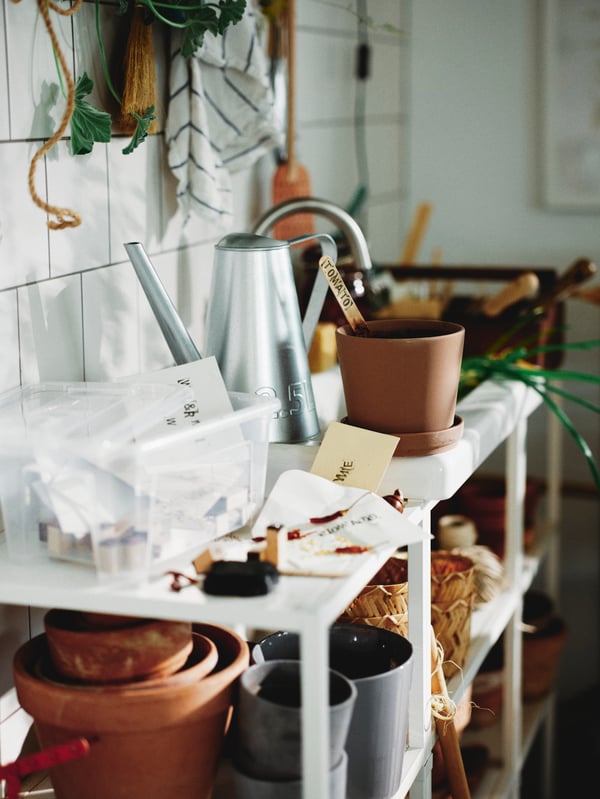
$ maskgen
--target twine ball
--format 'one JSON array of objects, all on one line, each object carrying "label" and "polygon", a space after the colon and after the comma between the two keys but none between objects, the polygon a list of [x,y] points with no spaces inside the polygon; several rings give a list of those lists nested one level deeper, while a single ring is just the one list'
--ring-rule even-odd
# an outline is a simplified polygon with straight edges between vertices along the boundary
[{"label": "twine ball", "polygon": [[456,514],[443,515],[439,520],[436,537],[441,549],[449,551],[458,547],[469,547],[475,544],[477,539],[477,530],[473,520],[464,515]]},{"label": "twine ball", "polygon": [[475,565],[474,580],[475,595],[474,600],[475,606],[485,604],[497,596],[506,586],[506,578],[504,565],[502,561],[489,547],[481,545],[474,545],[454,548],[451,552],[470,558]]}]

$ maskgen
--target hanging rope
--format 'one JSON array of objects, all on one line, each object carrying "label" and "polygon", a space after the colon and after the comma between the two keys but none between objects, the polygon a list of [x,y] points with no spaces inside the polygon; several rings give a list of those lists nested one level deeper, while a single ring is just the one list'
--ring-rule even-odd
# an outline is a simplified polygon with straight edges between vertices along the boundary
[{"label": "hanging rope", "polygon": [[[79,214],[68,208],[52,205],[42,199],[35,190],[35,173],[39,160],[61,139],[68,127],[72,116],[75,104],[75,86],[74,81],[58,42],[49,13],[49,8],[62,16],[71,16],[81,7],[83,0],[74,0],[73,4],[69,9],[62,8],[51,0],[37,0],[37,4],[57,57],[67,86],[67,94],[66,107],[59,125],[53,135],[41,146],[32,159],[29,170],[28,181],[29,190],[34,203],[49,215],[56,217],[56,221],[52,219],[48,220],[47,224],[50,229],[55,230],[79,226],[82,220]],[[22,0],[11,0],[16,4]]]}]

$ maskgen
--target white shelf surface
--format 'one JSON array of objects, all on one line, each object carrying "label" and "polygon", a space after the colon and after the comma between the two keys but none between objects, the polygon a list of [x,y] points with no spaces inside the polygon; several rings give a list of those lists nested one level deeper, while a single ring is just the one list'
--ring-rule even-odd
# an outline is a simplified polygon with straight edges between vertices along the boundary
[{"label": "white shelf surface", "polygon": [[[210,597],[190,587],[177,594],[169,590],[169,578],[160,576],[144,584],[97,580],[94,570],[64,561],[46,559],[19,564],[9,561],[5,541],[0,546],[0,603],[71,608],[112,613],[122,613],[220,623],[233,621],[252,626],[285,626],[300,630],[315,623],[334,620],[390,553],[381,551],[350,577],[342,579],[283,577],[274,592],[264,597],[242,598]],[[519,383],[496,383],[488,381],[473,392],[460,404],[459,410],[465,421],[464,436],[454,448],[441,454],[418,458],[394,458],[379,489],[380,494],[391,493],[398,488],[413,502],[445,499],[453,495],[483,461],[510,433],[518,420],[527,416],[540,402]],[[270,448],[267,492],[279,473],[291,468],[310,469],[316,453],[315,446],[272,444]],[[418,522],[424,511],[418,505],[405,511],[407,518]]]},{"label": "white shelf surface", "polygon": [[521,755],[517,774],[507,771],[498,757],[502,745],[501,736],[502,731],[500,718],[492,725],[478,729],[466,729],[460,745],[467,745],[471,743],[483,744],[489,749],[492,765],[487,769],[481,784],[475,793],[473,799],[488,799],[505,797],[524,766],[537,734],[552,711],[553,697],[550,695],[539,700],[525,703],[523,707],[523,722],[521,740]]},{"label": "white shelf surface", "polygon": [[[464,420],[464,435],[451,450],[423,457],[400,457],[393,460],[380,487],[380,494],[390,493],[397,488],[401,489],[406,497],[439,501],[451,497],[456,491],[512,431],[517,421],[528,417],[541,403],[540,396],[519,382],[488,380],[469,393],[457,406],[457,412]],[[336,390],[335,374],[324,373],[322,387],[314,377],[316,402],[319,407],[323,401],[319,396],[326,393],[329,404],[338,407],[338,397],[334,402],[332,396]],[[285,464],[290,446],[294,449],[297,445],[273,445],[270,460],[279,467]],[[310,468],[315,453],[314,446],[302,447],[295,457],[302,461],[303,465],[297,468]],[[336,389],[341,393],[341,381]],[[325,422],[333,420],[325,415]]]},{"label": "white shelf surface", "polygon": [[[326,667],[328,660],[328,628],[393,550],[379,552],[366,559],[352,576],[343,578],[282,577],[274,591],[264,597],[211,597],[192,586],[176,593],[169,589],[170,579],[162,574],[142,584],[98,580],[92,570],[75,564],[54,560],[16,564],[9,561],[5,544],[0,544],[0,600],[3,604],[61,608],[203,622],[237,626],[296,630],[302,637],[302,678],[308,699],[304,706],[304,796],[311,799],[327,799],[327,778],[328,726],[326,722]],[[486,458],[539,404],[539,397],[520,384],[487,382],[471,393],[457,408],[465,423],[464,435],[454,448],[444,453],[418,458],[396,458],[391,462],[378,493],[383,494],[400,489],[412,502],[405,512],[409,519],[428,525],[430,508],[437,501],[452,496]],[[476,625],[472,660],[464,679],[472,679],[494,636],[498,636],[513,610],[516,595],[510,594],[505,607],[494,602],[496,616],[482,619],[480,630]],[[310,470],[316,451],[315,446],[273,444],[270,448],[267,493],[280,472],[293,468]],[[426,720],[416,739],[424,745],[407,749],[404,772],[398,797],[404,797],[429,755],[432,734],[425,701],[416,716]],[[409,584],[411,616],[417,611],[424,617],[430,600],[423,579],[419,596]],[[428,650],[429,617],[418,626],[414,644],[417,657]],[[429,664],[419,663],[414,680],[423,698],[429,695]],[[426,569],[429,543],[409,545],[409,549]],[[190,567],[188,557],[181,567]]]}]

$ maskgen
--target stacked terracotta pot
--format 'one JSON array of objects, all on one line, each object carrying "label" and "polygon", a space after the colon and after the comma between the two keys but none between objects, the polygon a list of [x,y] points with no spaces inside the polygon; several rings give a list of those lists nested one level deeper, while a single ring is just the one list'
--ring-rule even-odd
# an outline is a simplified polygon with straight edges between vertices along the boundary
[{"label": "stacked terracotta pot", "polygon": [[15,655],[13,667],[17,695],[23,709],[33,717],[41,749],[52,747],[83,737],[91,743],[88,756],[53,767],[50,776],[57,799],[106,799],[128,799],[132,796],[159,799],[170,793],[181,799],[208,799],[212,795],[218,762],[230,720],[234,683],[250,662],[247,643],[231,631],[218,626],[52,610],[45,617],[45,632],[22,646]]}]

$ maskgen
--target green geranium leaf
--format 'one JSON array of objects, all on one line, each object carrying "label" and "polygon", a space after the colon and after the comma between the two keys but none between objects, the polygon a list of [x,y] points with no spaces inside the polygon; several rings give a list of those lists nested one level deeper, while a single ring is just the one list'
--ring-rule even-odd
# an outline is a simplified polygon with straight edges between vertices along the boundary
[{"label": "green geranium leaf", "polygon": [[147,137],[150,126],[156,117],[155,111],[155,107],[152,105],[144,112],[143,117],[134,112],[133,115],[137,122],[136,129],[127,147],[122,150],[123,155],[129,154],[139,146]]},{"label": "green geranium leaf", "polygon": [[93,90],[93,82],[84,71],[76,84],[74,110],[70,121],[71,135],[71,151],[73,155],[89,154],[92,150],[94,142],[109,142],[111,138],[111,116],[106,112],[97,109],[84,99]]},{"label": "green geranium leaf", "polygon": [[185,2],[174,4],[185,16],[185,30],[182,48],[182,54],[184,58],[188,58],[194,54],[196,50],[202,46],[204,39],[204,34],[208,32],[214,35],[221,35],[229,25],[235,24],[242,19],[247,4],[246,0],[219,0],[218,4],[210,3],[198,7],[195,2],[189,4]]},{"label": "green geranium leaf", "polygon": [[235,24],[240,21],[243,17],[247,3],[246,0],[220,0],[219,5],[220,12],[218,33],[222,34],[227,26],[231,24]]}]

